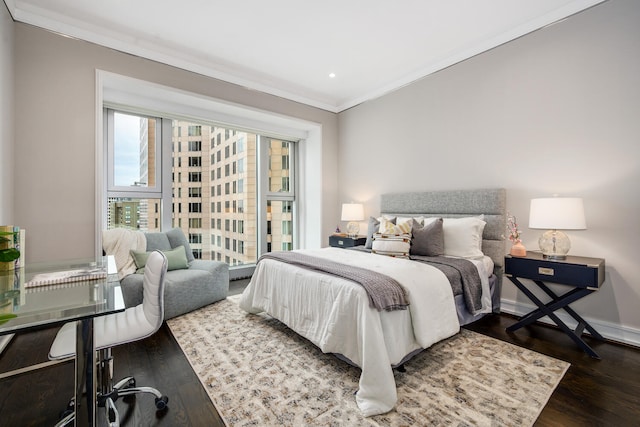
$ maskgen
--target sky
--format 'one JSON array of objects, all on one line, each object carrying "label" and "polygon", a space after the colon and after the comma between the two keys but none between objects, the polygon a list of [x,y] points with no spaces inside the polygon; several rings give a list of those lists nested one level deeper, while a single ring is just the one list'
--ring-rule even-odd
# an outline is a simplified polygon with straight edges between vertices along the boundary
[{"label": "sky", "polygon": [[137,116],[128,115],[120,113],[115,113],[114,118],[115,123],[114,130],[114,184],[117,186],[130,186],[140,180],[140,124],[141,118]]}]

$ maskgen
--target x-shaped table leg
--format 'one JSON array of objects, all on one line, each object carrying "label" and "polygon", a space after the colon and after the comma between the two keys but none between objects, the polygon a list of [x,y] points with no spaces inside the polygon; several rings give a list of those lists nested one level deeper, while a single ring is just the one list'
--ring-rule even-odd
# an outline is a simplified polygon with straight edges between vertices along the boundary
[{"label": "x-shaped table leg", "polygon": [[[515,277],[508,277],[530,300],[536,304],[539,308],[525,315],[516,323],[507,328],[507,331],[513,331],[530,324],[547,315],[564,332],[589,355],[594,358],[600,359],[597,353],[582,340],[580,336],[585,328],[589,331],[594,338],[603,339],[603,337],[572,309],[568,305],[576,301],[593,292],[594,291],[586,288],[576,288],[560,296],[557,295],[541,281],[533,281],[553,299],[549,303],[545,304],[538,298],[523,284]],[[577,321],[578,325],[575,331],[568,327],[554,312],[562,308]]]}]

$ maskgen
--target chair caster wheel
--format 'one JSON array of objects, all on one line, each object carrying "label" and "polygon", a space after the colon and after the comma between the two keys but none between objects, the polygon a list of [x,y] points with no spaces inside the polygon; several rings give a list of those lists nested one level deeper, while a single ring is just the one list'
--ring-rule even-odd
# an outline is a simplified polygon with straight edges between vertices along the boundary
[{"label": "chair caster wheel", "polygon": [[128,382],[126,388],[132,388],[136,387],[136,382],[135,378],[131,378]]},{"label": "chair caster wheel", "polygon": [[157,410],[162,410],[167,408],[168,401],[168,397],[167,396],[163,396],[159,398],[157,398],[155,399],[155,403]]}]

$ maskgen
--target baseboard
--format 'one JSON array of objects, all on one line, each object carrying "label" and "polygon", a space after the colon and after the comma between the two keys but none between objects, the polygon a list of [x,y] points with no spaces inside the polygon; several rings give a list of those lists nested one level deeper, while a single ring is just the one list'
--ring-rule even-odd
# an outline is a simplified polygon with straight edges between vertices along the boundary
[{"label": "baseboard", "polygon": [[[640,330],[638,329],[591,318],[583,315],[579,313],[592,327],[604,337],[610,340],[637,347],[640,347]],[[512,314],[518,316],[522,316],[537,308],[536,306],[517,302],[511,300],[501,299],[501,312]],[[573,330],[578,324],[573,318],[563,311],[559,310],[554,313]],[[538,320],[542,323],[556,325],[546,316]],[[584,334],[589,334],[586,330]]]}]

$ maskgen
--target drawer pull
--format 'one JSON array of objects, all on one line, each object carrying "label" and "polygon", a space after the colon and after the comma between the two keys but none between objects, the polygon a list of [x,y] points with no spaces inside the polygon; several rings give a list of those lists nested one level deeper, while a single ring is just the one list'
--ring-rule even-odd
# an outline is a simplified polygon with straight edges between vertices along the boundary
[{"label": "drawer pull", "polygon": [[554,269],[550,268],[540,267],[538,269],[538,273],[542,275],[554,276]]}]

